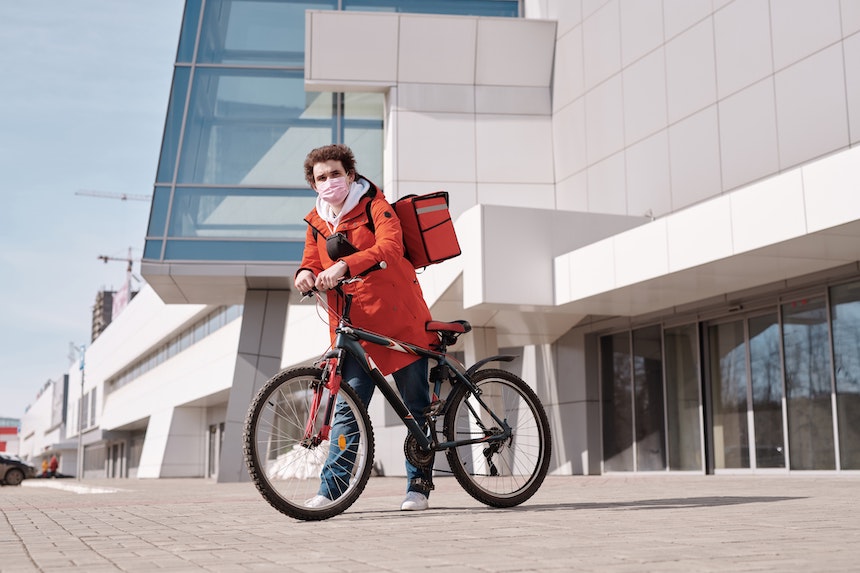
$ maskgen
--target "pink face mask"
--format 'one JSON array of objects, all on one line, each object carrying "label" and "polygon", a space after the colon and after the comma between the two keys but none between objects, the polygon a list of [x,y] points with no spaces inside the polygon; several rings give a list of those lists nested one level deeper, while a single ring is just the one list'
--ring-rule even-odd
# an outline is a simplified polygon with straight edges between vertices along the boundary
[{"label": "pink face mask", "polygon": [[323,182],[317,183],[316,189],[319,195],[323,200],[332,205],[339,205],[344,202],[349,192],[349,187],[347,183],[346,177],[339,177],[335,178],[330,178]]}]

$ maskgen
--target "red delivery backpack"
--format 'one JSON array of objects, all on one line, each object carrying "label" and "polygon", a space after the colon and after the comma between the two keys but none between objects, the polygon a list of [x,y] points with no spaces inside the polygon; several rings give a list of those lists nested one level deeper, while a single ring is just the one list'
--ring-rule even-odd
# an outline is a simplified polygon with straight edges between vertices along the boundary
[{"label": "red delivery backpack", "polygon": [[[458,256],[461,252],[448,206],[448,192],[440,191],[423,195],[406,195],[392,204],[400,221],[404,245],[405,257],[418,269]],[[368,217],[371,230],[375,230],[370,212],[370,205],[368,201]]]}]

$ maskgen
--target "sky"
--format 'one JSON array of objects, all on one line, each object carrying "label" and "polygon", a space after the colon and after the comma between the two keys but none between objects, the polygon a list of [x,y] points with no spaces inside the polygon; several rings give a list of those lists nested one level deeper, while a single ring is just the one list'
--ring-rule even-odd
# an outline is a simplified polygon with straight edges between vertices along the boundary
[{"label": "sky", "polygon": [[126,259],[131,247],[134,274],[140,278],[140,261],[150,206],[148,202],[79,195],[75,192],[91,190],[109,194],[152,195],[184,4],[184,0],[0,0],[0,417],[21,418],[48,380],[57,380],[72,367],[70,345],[90,345],[92,310],[98,291],[121,288],[128,266],[123,260],[102,262],[100,256]]}]

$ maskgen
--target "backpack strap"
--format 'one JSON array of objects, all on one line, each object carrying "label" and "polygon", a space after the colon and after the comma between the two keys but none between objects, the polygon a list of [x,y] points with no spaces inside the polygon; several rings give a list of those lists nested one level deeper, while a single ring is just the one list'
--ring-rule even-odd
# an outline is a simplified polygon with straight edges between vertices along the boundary
[{"label": "backpack strap", "polygon": [[321,231],[314,226],[308,219],[305,219],[305,221],[311,228],[312,234],[315,241],[316,241],[319,235],[322,234],[324,238],[328,238],[327,237],[323,231]]},{"label": "backpack strap", "polygon": [[371,232],[375,234],[375,224],[372,215],[371,209],[372,199],[366,203],[366,212],[368,223],[367,221],[367,226]]},{"label": "backpack strap", "polygon": [[376,197],[377,193],[377,189],[375,186],[365,195],[370,197],[370,201],[367,202],[366,205],[367,226],[370,231],[375,234],[375,225],[372,214],[371,207],[373,201]]}]

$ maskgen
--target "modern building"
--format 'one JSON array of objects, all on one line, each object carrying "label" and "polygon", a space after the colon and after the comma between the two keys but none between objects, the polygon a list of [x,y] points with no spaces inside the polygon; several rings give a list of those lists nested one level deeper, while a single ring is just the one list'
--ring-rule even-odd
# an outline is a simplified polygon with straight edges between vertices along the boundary
[{"label": "modern building", "polygon": [[68,405],[67,399],[69,380],[69,375],[62,375],[56,380],[47,380],[37,394],[33,403],[27,409],[20,421],[19,442],[16,452],[24,459],[29,461],[40,469],[42,462],[49,462],[52,456],[56,456],[58,460],[58,473],[66,475],[76,475],[76,470],[78,458],[77,441],[66,439],[68,431],[67,423]]},{"label": "modern building", "polygon": [[[247,479],[241,457],[241,430],[253,392],[279,368],[308,363],[326,348],[326,328],[313,308],[290,292],[305,231],[302,218],[314,201],[300,167],[308,149],[342,141],[356,151],[359,172],[382,185],[388,197],[446,189],[464,254],[419,275],[434,316],[442,320],[465,318],[476,328],[460,347],[467,362],[501,351],[520,356],[510,367],[535,387],[547,407],[554,430],[554,473],[851,471],[860,469],[860,41],[860,5],[852,0],[472,0],[303,1],[187,0],[142,266],[148,285],[89,349],[83,393],[94,409],[100,438],[129,476],[217,475],[220,482]],[[402,427],[378,400],[372,406],[381,466],[387,474],[402,473]],[[70,380],[70,405],[81,400]]]}]

